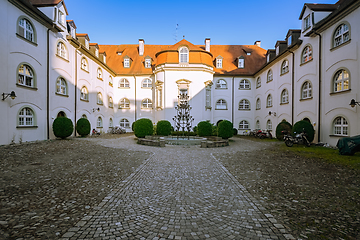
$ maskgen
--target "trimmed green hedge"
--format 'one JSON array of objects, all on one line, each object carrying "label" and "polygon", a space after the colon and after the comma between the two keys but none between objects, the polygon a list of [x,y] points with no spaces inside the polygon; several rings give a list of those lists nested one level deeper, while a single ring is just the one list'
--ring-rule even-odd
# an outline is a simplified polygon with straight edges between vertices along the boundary
[{"label": "trimmed green hedge", "polygon": [[64,139],[68,137],[73,133],[74,129],[73,123],[72,123],[71,119],[64,117],[58,117],[54,120],[53,124],[52,128],[53,128],[54,135],[59,138]]},{"label": "trimmed green hedge", "polygon": [[91,130],[91,126],[89,121],[87,121],[89,120],[85,118],[81,118],[77,121],[76,126],[76,130],[79,135],[83,137],[89,135]]},{"label": "trimmed green hedge", "polygon": [[201,137],[208,136],[212,136],[212,128],[213,128],[212,124],[206,121],[202,121],[198,123],[197,128],[197,134]]},{"label": "trimmed green hedge", "polygon": [[284,133],[283,135],[282,131],[288,131],[286,132],[291,133],[292,127],[292,125],[288,122],[284,120],[278,124],[276,128],[276,137],[277,139],[282,141],[284,137]]},{"label": "trimmed green hedge", "polygon": [[139,138],[143,138],[148,135],[153,135],[153,124],[151,120],[146,118],[142,118],[144,119],[138,119],[134,124],[134,132],[135,136]]},{"label": "trimmed green hedge", "polygon": [[313,127],[311,123],[307,121],[303,120],[302,120],[295,123],[292,129],[292,134],[294,135],[296,133],[301,133],[303,130],[304,129],[306,133],[307,138],[310,143],[314,140],[314,136],[315,132]]},{"label": "trimmed green hedge", "polygon": [[224,139],[227,139],[232,137],[233,135],[233,125],[230,121],[226,120],[222,120],[218,125],[218,136]]},{"label": "trimmed green hedge", "polygon": [[158,121],[158,122],[156,126],[156,134],[159,135],[163,136],[167,136],[171,134],[171,131],[172,127],[170,122],[166,120],[162,120]]}]

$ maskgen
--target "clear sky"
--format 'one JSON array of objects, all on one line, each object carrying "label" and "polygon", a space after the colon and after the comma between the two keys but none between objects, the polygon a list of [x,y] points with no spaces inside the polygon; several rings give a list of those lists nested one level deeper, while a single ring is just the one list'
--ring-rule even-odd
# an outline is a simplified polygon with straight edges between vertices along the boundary
[{"label": "clear sky", "polygon": [[69,14],[66,19],[73,19],[77,27],[77,33],[88,33],[91,42],[101,44],[137,44],[140,38],[144,39],[146,44],[159,44],[172,45],[184,38],[195,45],[204,44],[205,38],[211,38],[211,44],[228,45],[252,45],[256,40],[261,40],[261,47],[267,49],[274,48],[276,40],[284,40],[289,29],[300,29],[301,24],[299,17],[304,3],[334,3],[338,0],[236,0],[191,0],[175,1],[169,0],[163,1],[125,0],[64,0]]}]

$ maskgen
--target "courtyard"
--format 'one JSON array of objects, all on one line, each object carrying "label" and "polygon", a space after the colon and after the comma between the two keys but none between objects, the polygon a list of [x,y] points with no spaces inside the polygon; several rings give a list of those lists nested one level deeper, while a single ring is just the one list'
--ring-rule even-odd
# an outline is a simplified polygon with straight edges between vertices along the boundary
[{"label": "courtyard", "polygon": [[197,146],[168,146],[161,148],[138,145],[132,133],[114,136],[106,135],[96,137],[46,141],[0,146],[0,239],[142,239],[283,239],[359,239],[360,218],[359,181],[359,172],[350,168],[326,162],[318,158],[304,157],[280,147],[284,143],[273,141],[255,141],[247,138],[233,137],[229,147],[208,149],[202,149]]}]

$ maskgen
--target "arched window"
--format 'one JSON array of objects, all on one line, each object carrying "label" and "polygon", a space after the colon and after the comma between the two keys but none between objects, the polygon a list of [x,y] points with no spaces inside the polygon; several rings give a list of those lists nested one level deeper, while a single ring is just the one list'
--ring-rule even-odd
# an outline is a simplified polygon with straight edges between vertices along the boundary
[{"label": "arched window", "polygon": [[103,97],[101,93],[99,92],[98,91],[97,98],[97,104],[102,105],[103,105]]},{"label": "arched window", "polygon": [[261,103],[260,98],[257,98],[256,103],[256,110],[262,109],[261,108]]},{"label": "arched window", "polygon": [[89,99],[89,93],[86,87],[85,86],[81,88],[81,92],[80,97],[81,100],[88,101]]},{"label": "arched window", "polygon": [[130,128],[130,123],[127,119],[123,118],[124,119],[121,119],[119,123],[120,125],[120,127],[126,128]]},{"label": "arched window", "polygon": [[267,82],[269,82],[273,80],[273,74],[271,69],[270,69],[267,74]]},{"label": "arched window", "polygon": [[17,32],[19,35],[32,42],[35,42],[35,32],[33,26],[30,21],[24,18],[23,18],[19,20],[18,24],[18,28]]},{"label": "arched window", "polygon": [[102,128],[103,126],[103,122],[101,117],[100,116],[97,118],[96,127],[98,128]]},{"label": "arched window", "polygon": [[272,96],[270,93],[267,97],[266,107],[272,107],[273,105]]},{"label": "arched window", "polygon": [[122,109],[126,109],[124,108],[129,109],[130,107],[130,101],[126,98],[122,98],[119,102],[119,108]]},{"label": "arched window", "polygon": [[69,58],[68,57],[67,51],[66,47],[64,43],[60,41],[59,43],[58,41],[57,48],[57,55],[65,59]]},{"label": "arched window", "polygon": [[185,63],[189,62],[189,51],[187,47],[181,47],[179,50],[179,62],[181,63]]},{"label": "arched window", "polygon": [[226,110],[227,108],[227,102],[223,99],[219,99],[216,103],[215,109],[218,110]]},{"label": "arched window", "polygon": [[311,60],[312,60],[312,47],[309,45],[308,45],[303,49],[302,53],[301,57],[302,57],[301,59],[301,63],[305,63]]},{"label": "arched window", "polygon": [[239,110],[250,110],[250,102],[246,99],[242,99],[241,101],[240,99],[239,106]]},{"label": "arched window", "polygon": [[109,97],[109,108],[113,108],[113,101],[112,97]]},{"label": "arched window", "polygon": [[256,81],[256,88],[262,87],[261,86],[261,79],[259,76]]},{"label": "arched window", "polygon": [[347,136],[348,134],[348,124],[347,120],[343,117],[339,116],[341,117],[336,117],[333,123],[333,127],[334,135],[338,135]]},{"label": "arched window", "polygon": [[59,113],[58,111],[57,117],[66,117],[66,116],[65,112],[61,111]]},{"label": "arched window", "polygon": [[312,86],[310,81],[305,81],[302,86],[301,91],[301,98],[303,99],[307,99],[312,97]]},{"label": "arched window", "polygon": [[260,122],[261,121],[257,120],[255,125],[256,129],[260,129],[262,127],[260,126]]},{"label": "arched window", "polygon": [[111,117],[109,120],[109,128],[113,128],[113,119]]},{"label": "arched window", "polygon": [[272,122],[269,118],[267,121],[267,130],[272,130]]},{"label": "arched window", "polygon": [[112,76],[109,76],[109,84],[112,88],[113,86],[113,80]]},{"label": "arched window", "polygon": [[340,24],[336,29],[333,38],[333,47],[336,47],[343,44],[344,43],[350,40],[350,32],[349,28],[347,24]]},{"label": "arched window", "polygon": [[119,88],[129,88],[130,87],[129,82],[128,80],[124,78],[125,79],[121,79],[119,82]]},{"label": "arched window", "polygon": [[142,81],[142,87],[145,88],[151,88],[152,87],[152,83],[151,79],[147,79],[149,78],[145,79]]},{"label": "arched window", "polygon": [[18,79],[17,84],[29,87],[34,87],[36,86],[34,78],[34,73],[32,69],[29,65],[23,64],[19,66],[18,71]]},{"label": "arched window", "polygon": [[142,103],[142,108],[148,109],[152,108],[152,101],[149,99],[147,98],[143,100]]},{"label": "arched window", "polygon": [[103,76],[103,74],[101,68],[98,68],[97,71],[97,78],[102,80]]},{"label": "arched window", "polygon": [[80,117],[83,118],[87,119],[87,118],[86,114],[84,114]]},{"label": "arched window", "polygon": [[288,91],[289,90],[285,89],[281,92],[281,103],[284,104],[289,102],[289,98]]},{"label": "arched window", "polygon": [[338,71],[337,71],[335,75],[333,80],[334,86],[333,92],[340,92],[345,90],[349,90],[349,86],[350,80],[349,74],[346,70],[342,69]]},{"label": "arched window", "polygon": [[249,125],[248,121],[244,120],[242,120],[241,122],[240,120],[239,127],[240,130],[245,130],[249,129]]},{"label": "arched window", "polygon": [[88,71],[88,62],[86,58],[82,58],[81,61],[81,69],[86,70],[84,71]]},{"label": "arched window", "polygon": [[56,82],[56,93],[62,95],[67,95],[67,84],[65,79],[61,77],[59,77]]},{"label": "arched window", "polygon": [[243,79],[240,81],[239,88],[240,89],[250,89],[250,83],[247,79]]},{"label": "arched window", "polygon": [[33,126],[35,125],[34,118],[34,113],[32,109],[28,107],[24,107],[19,111],[18,118],[18,126]]},{"label": "arched window", "polygon": [[284,74],[288,72],[289,70],[289,64],[288,60],[284,60],[281,66],[281,74]]},{"label": "arched window", "polygon": [[227,89],[227,82],[223,79],[219,79],[216,83],[216,88],[219,89]]}]

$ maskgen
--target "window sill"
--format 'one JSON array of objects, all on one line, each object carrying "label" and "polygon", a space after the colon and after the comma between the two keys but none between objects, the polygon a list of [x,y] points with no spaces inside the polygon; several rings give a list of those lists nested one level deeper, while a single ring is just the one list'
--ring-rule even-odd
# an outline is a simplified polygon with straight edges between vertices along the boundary
[{"label": "window sill", "polygon": [[212,110],[212,107],[206,106],[205,105],[205,110]]},{"label": "window sill", "polygon": [[25,85],[24,85],[17,83],[15,84],[19,87],[25,88],[31,90],[37,91],[38,89],[38,88]]},{"label": "window sill", "polygon": [[305,98],[299,99],[299,101],[303,101],[312,100],[314,98],[312,97],[308,97],[310,98]]},{"label": "window sill", "polygon": [[120,89],[130,89],[130,87],[117,87]]},{"label": "window sill", "polygon": [[80,100],[85,102],[89,102],[89,100],[85,99],[80,99]]},{"label": "window sill", "polygon": [[308,63],[313,61],[313,58],[305,62],[303,62],[299,65],[302,66]]},{"label": "window sill", "polygon": [[23,129],[28,128],[29,129],[38,128],[38,126],[18,126],[15,128],[19,128]]},{"label": "window sill", "polygon": [[285,72],[280,74],[280,76],[282,76],[290,72],[288,71]]},{"label": "window sill", "polygon": [[251,88],[238,88],[238,90],[251,90]]},{"label": "window sill", "polygon": [[102,106],[103,106],[103,103],[97,103],[97,105]]},{"label": "window sill", "polygon": [[240,111],[251,111],[251,109],[237,109]]},{"label": "window sill", "polygon": [[141,89],[152,89],[152,87],[141,87]]},{"label": "window sill", "polygon": [[55,94],[59,96],[65,97],[69,97],[70,96],[66,94],[62,94],[57,92]]},{"label": "window sill", "polygon": [[103,126],[98,126],[95,128],[103,128]]},{"label": "window sill", "polygon": [[215,108],[215,110],[229,110],[227,108],[225,109],[219,109]]},{"label": "window sill", "polygon": [[157,106],[156,109],[159,110],[163,110],[163,107],[161,106]]},{"label": "window sill", "polygon": [[257,86],[256,89],[260,88],[262,86]]},{"label": "window sill", "polygon": [[343,93],[347,93],[351,91],[351,89],[346,89],[348,90],[344,90],[335,92],[331,92],[330,95],[334,95]]},{"label": "window sill", "polygon": [[280,105],[285,105],[290,103],[288,102],[283,102],[285,103],[280,103]]},{"label": "window sill", "polygon": [[113,87],[113,84],[109,83],[109,86]]},{"label": "window sill", "polygon": [[103,79],[101,78],[97,78],[98,80],[103,81]]},{"label": "window sill", "polygon": [[349,137],[349,135],[339,135],[331,134],[328,136],[333,137]]},{"label": "window sill", "polygon": [[272,82],[274,80],[269,80],[271,81],[267,81],[266,83]]},{"label": "window sill", "polygon": [[257,108],[256,110],[261,110],[261,108]]},{"label": "window sill", "polygon": [[89,71],[83,68],[80,69],[87,73],[89,73]]},{"label": "window sill", "polygon": [[272,108],[274,106],[270,105],[272,106],[266,106],[266,108]]},{"label": "window sill", "polygon": [[227,90],[229,88],[214,88],[217,90]]},{"label": "window sill", "polygon": [[332,51],[333,51],[337,49],[350,43],[351,41],[351,39],[349,39],[349,40],[335,47],[333,47],[329,50]]},{"label": "window sill", "polygon": [[39,45],[36,43],[31,41],[17,33],[16,32],[16,36],[21,39],[24,40],[29,43],[37,47]]},{"label": "window sill", "polygon": [[126,108],[127,107],[119,107],[119,109],[130,109],[130,107]]},{"label": "window sill", "polygon": [[55,54],[57,57],[67,62],[69,62],[69,60],[57,54]]}]

